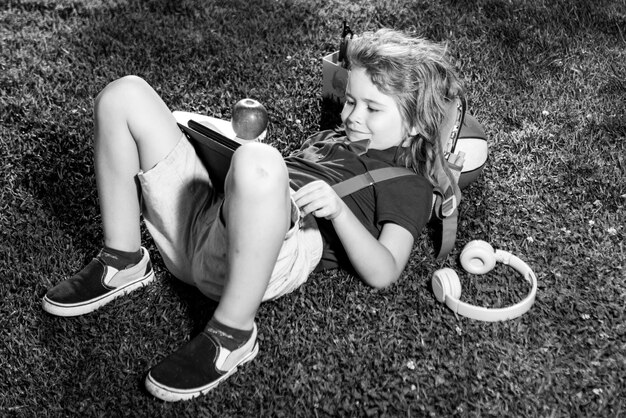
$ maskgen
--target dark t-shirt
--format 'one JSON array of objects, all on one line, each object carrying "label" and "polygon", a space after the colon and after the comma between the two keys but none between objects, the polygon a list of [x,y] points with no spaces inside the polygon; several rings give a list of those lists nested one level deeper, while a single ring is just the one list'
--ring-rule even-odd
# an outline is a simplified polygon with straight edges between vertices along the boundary
[{"label": "dark t-shirt", "polygon": [[[420,175],[399,177],[376,183],[343,198],[344,202],[374,237],[378,238],[385,223],[391,222],[405,228],[416,240],[430,216],[433,190],[428,180]],[[374,169],[398,165],[399,147],[393,147],[383,150],[371,149],[360,155],[356,153],[343,135],[334,131],[323,131],[309,138],[299,151],[285,158],[289,173],[292,189],[297,190],[304,185],[316,180],[322,180],[332,185]],[[321,218],[316,218],[324,241],[324,252],[318,269],[323,269],[340,267],[350,269],[352,268],[331,222]]]}]

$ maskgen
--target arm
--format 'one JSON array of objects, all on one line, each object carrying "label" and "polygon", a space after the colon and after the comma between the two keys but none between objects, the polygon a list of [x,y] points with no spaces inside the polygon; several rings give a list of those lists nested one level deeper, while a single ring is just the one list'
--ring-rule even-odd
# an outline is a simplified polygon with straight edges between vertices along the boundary
[{"label": "arm", "polygon": [[372,236],[329,185],[321,181],[315,181],[301,188],[294,197],[304,216],[310,213],[317,217],[322,217],[331,220],[351,262],[356,271],[365,282],[373,287],[380,288],[390,285],[397,280],[407,263],[413,244],[413,238],[409,231],[395,224],[390,223],[384,225],[379,240]]}]

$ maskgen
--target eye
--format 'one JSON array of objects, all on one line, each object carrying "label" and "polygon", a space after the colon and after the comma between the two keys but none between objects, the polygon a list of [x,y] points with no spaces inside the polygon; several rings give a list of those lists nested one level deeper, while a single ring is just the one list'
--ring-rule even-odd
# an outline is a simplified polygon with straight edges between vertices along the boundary
[{"label": "eye", "polygon": [[380,110],[380,109],[369,107],[367,108],[369,112],[379,112]]}]

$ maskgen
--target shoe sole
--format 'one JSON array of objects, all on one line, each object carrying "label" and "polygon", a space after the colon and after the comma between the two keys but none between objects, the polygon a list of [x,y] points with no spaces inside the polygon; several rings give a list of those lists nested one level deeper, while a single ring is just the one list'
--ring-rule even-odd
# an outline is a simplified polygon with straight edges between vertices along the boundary
[{"label": "shoe sole", "polygon": [[258,342],[255,342],[253,350],[228,372],[217,380],[207,385],[190,389],[179,389],[166,386],[159,383],[153,379],[149,372],[145,381],[145,386],[149,393],[162,400],[169,402],[174,402],[188,400],[198,397],[207,393],[236,372],[239,366],[241,366],[251,361],[257,356],[259,348]]},{"label": "shoe sole", "polygon": [[115,289],[115,290],[96,298],[83,302],[72,304],[60,304],[53,301],[44,296],[42,306],[45,311],[53,315],[67,317],[78,316],[92,312],[110,302],[116,298],[127,294],[152,282],[155,278],[153,270],[145,276],[137,280]]}]

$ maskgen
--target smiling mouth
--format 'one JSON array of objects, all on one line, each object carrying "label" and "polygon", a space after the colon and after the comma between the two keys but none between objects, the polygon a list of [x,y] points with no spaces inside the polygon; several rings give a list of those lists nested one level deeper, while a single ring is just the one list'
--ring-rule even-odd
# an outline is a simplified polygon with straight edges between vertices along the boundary
[{"label": "smiling mouth", "polygon": [[351,141],[369,139],[370,135],[366,132],[356,131],[346,127],[346,132],[348,137]]}]

